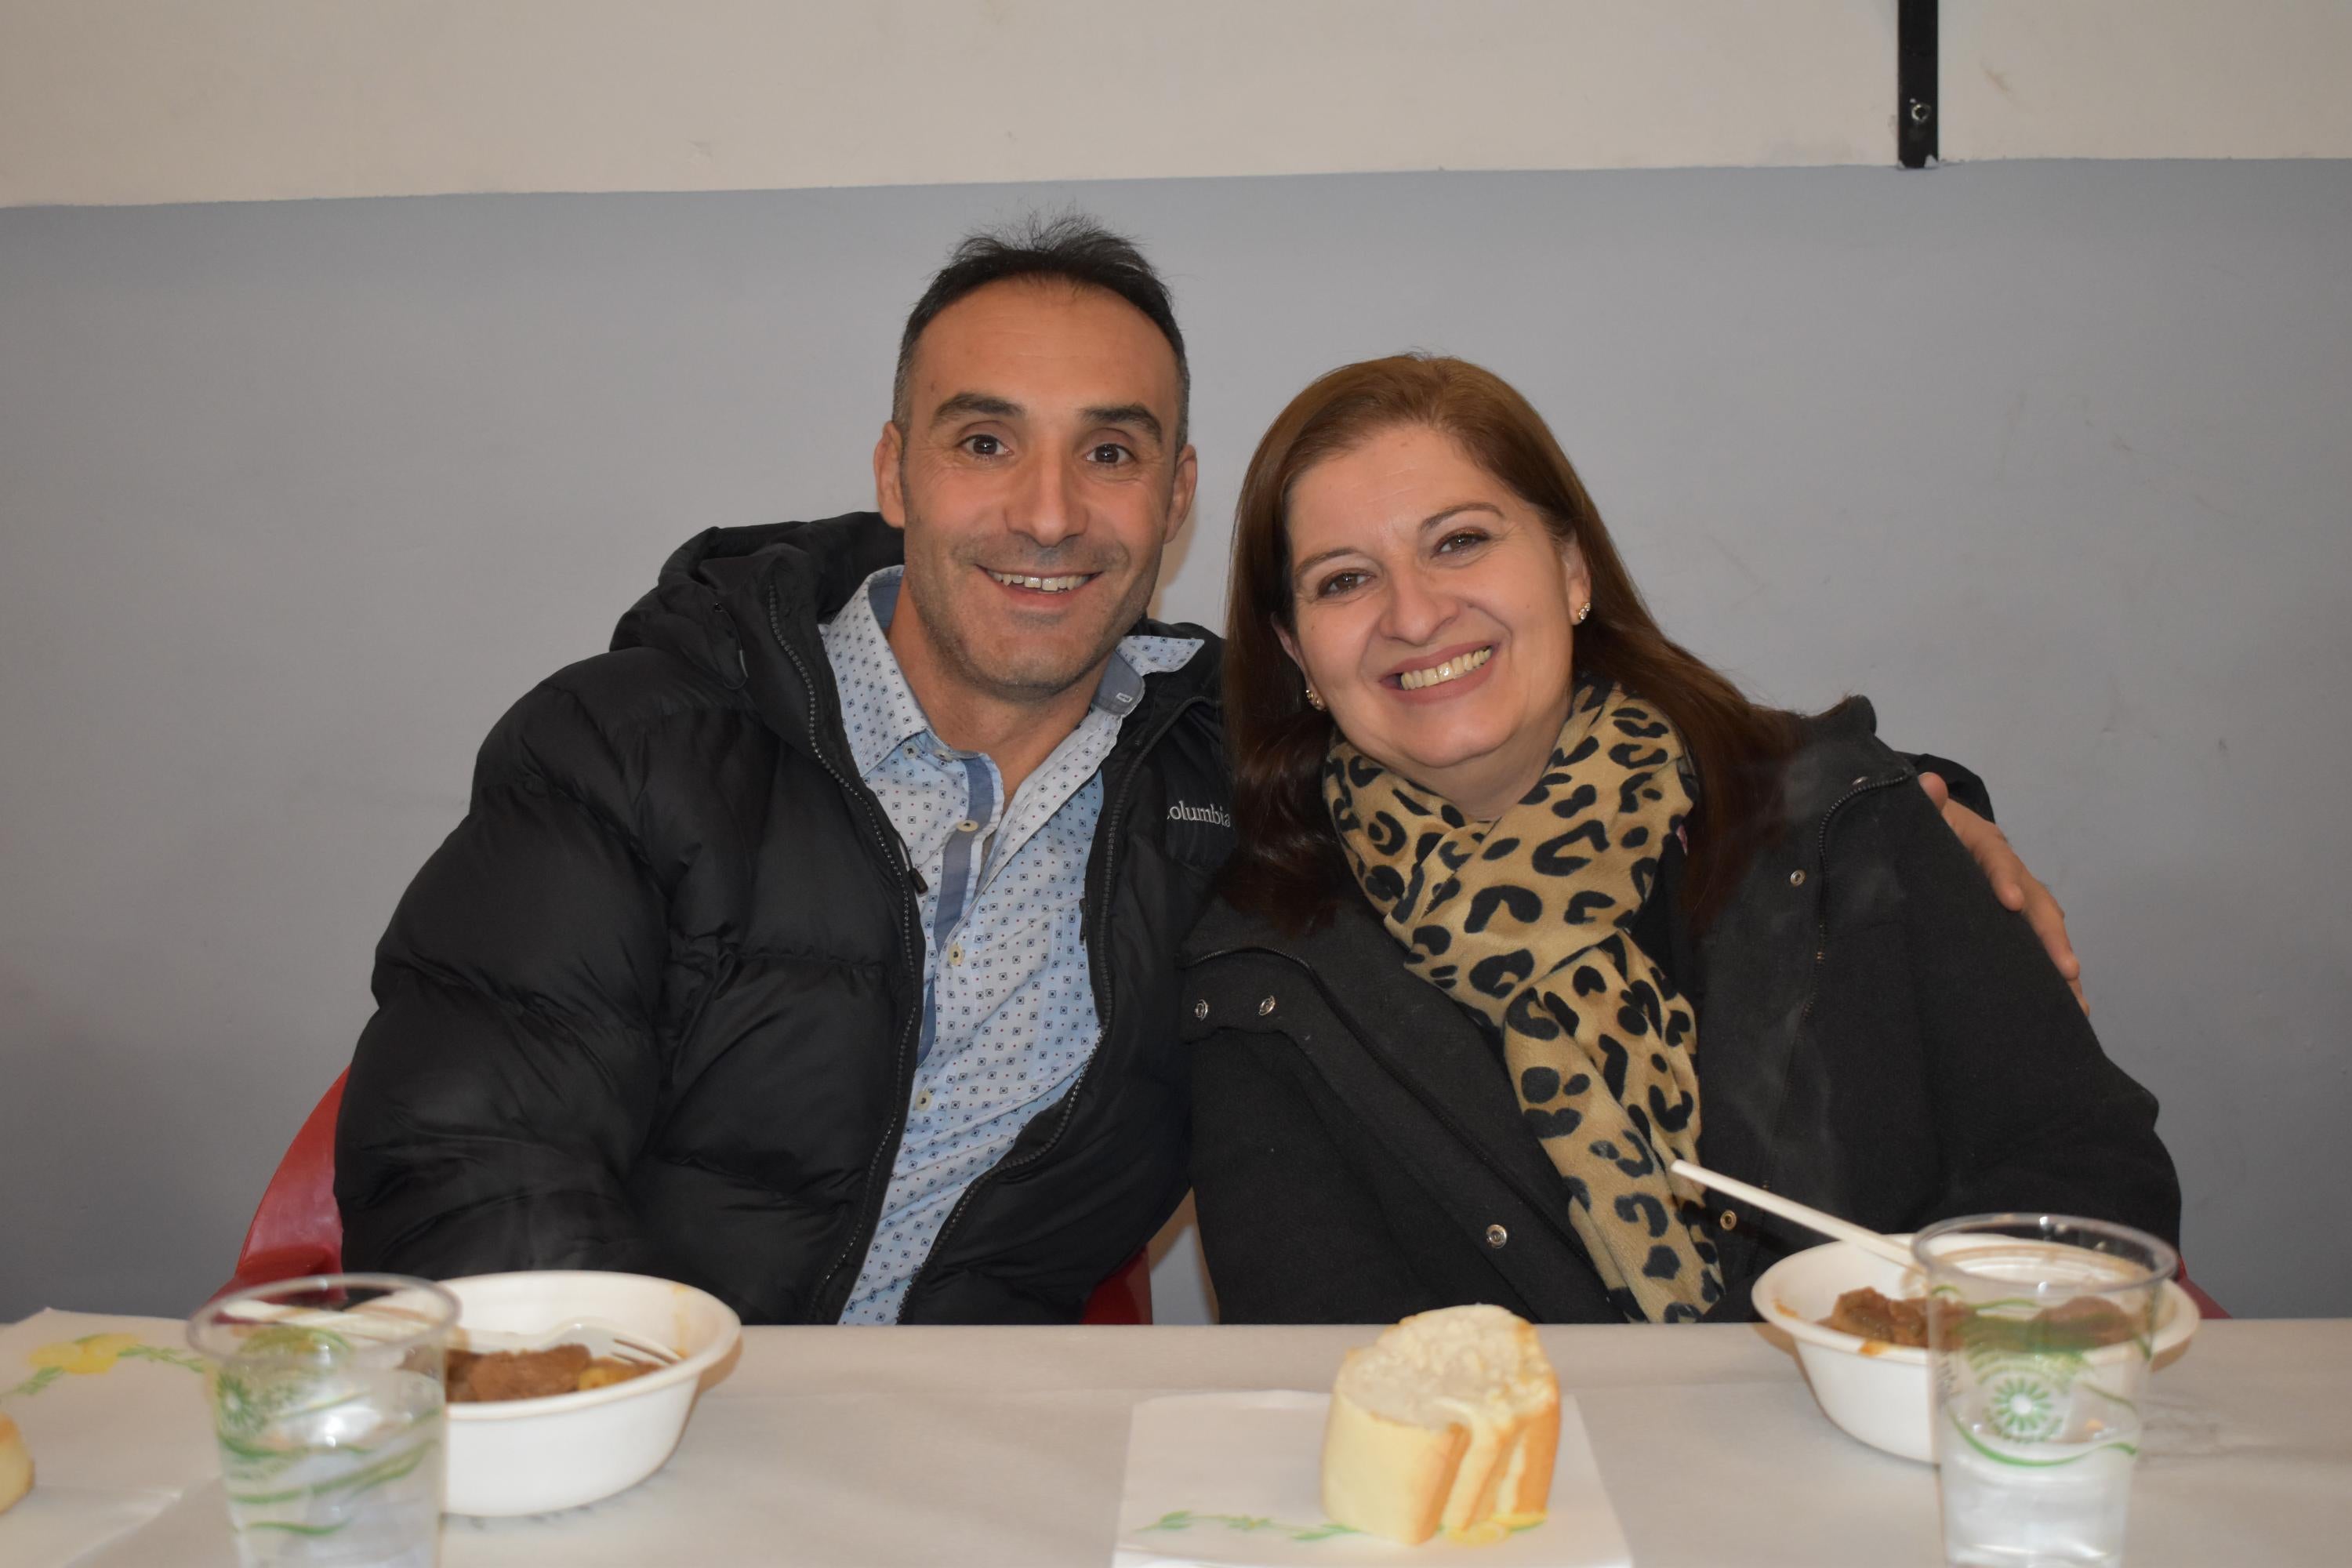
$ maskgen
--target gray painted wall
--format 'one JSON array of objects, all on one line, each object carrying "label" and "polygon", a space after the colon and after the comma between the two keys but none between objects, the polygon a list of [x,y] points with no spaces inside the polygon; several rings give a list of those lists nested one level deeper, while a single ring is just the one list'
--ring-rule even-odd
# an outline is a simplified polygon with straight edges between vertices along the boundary
[{"label": "gray painted wall", "polygon": [[[679,196],[488,197],[223,207],[0,212],[0,1321],[41,1306],[183,1312],[224,1276],[266,1173],[366,1017],[369,951],[409,874],[461,813],[473,747],[506,704],[550,669],[594,650],[675,541],[699,528],[863,505],[898,315],[957,231],[1032,203],[1074,197],[1141,235],[1174,279],[1195,351],[1202,501],[1163,592],[1165,612],[1214,620],[1233,493],[1254,437],[1288,393],[1333,363],[1411,344],[1469,354],[1513,377],[1555,421],[1668,625],[1769,698],[1809,707],[1867,690],[1894,741],[1968,759],[1990,779],[2006,824],[2070,909],[2107,1047],[2158,1093],[2189,1194],[2187,1243],[2199,1277],[2243,1313],[2352,1313],[2352,1246],[2330,1216],[2349,1110],[2345,691],[2352,563],[2352,163],[2309,163],[1344,178]],[[1197,1313],[1182,1247],[1161,1266],[1163,1305]]]}]

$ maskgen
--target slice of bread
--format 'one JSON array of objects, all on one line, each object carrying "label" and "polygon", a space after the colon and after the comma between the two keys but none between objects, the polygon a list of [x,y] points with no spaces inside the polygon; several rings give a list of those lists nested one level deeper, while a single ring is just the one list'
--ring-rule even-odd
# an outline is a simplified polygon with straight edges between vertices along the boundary
[{"label": "slice of bread", "polygon": [[8,1416],[0,1414],[0,1513],[4,1513],[29,1491],[34,1479],[30,1455],[20,1431]]},{"label": "slice of bread", "polygon": [[1335,1522],[1411,1545],[1444,1531],[1456,1538],[1491,1539],[1541,1518],[1547,1507],[1558,1441],[1559,1415],[1558,1384],[1531,1326],[1498,1306],[1463,1306],[1418,1314],[1383,1331],[1374,1344],[1348,1352],[1335,1384],[1323,1448],[1322,1489],[1326,1513]]}]

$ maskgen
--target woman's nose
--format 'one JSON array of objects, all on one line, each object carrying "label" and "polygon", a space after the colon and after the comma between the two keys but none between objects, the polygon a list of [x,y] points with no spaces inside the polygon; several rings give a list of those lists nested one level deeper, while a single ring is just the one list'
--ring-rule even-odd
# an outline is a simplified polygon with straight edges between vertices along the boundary
[{"label": "woman's nose", "polygon": [[1458,606],[1453,595],[1418,571],[1409,570],[1391,574],[1381,629],[1390,637],[1405,643],[1424,644],[1432,641],[1452,617]]}]

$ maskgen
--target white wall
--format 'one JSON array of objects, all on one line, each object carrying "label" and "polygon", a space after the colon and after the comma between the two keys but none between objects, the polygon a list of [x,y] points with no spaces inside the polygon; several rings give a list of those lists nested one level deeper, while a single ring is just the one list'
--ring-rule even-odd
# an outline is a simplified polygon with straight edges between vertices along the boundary
[{"label": "white wall", "polygon": [[[667,191],[1413,170],[1884,164],[1894,161],[1894,0],[0,0],[0,205],[160,203],[512,191]],[[1947,158],[2352,156],[2352,0],[1944,0]]]},{"label": "white wall", "polygon": [[1942,153],[1948,159],[2057,158],[2124,159],[2352,157],[2352,96],[2345,88],[2352,64],[2352,5],[2344,0],[1942,0]]},{"label": "white wall", "polygon": [[0,1321],[38,1306],[184,1311],[224,1276],[267,1172],[366,1018],[369,952],[405,881],[463,811],[472,752],[503,707],[551,669],[596,649],[674,543],[697,529],[861,505],[900,316],[955,235],[1026,205],[1076,199],[1139,234],[1172,279],[1194,353],[1202,500],[1163,583],[1165,612],[1214,621],[1240,465],[1282,400],[1334,363],[1416,343],[1483,359],[1522,385],[1563,434],[1665,623],[1769,698],[1810,707],[1866,690],[1894,740],[1977,765],[2018,841],[2070,909],[2104,1040],[2158,1095],[2189,1194],[2187,1247],[2199,1276],[2241,1312],[2352,1312],[2352,1257],[2326,1221],[2352,1097],[2352,910],[2347,904],[2352,549],[2352,163],[2254,163],[1348,177],[693,195],[484,197],[0,213]]}]

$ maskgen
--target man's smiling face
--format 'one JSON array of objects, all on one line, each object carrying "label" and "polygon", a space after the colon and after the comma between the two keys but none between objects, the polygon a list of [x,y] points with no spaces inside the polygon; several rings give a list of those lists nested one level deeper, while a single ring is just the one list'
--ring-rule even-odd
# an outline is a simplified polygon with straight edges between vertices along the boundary
[{"label": "man's smiling face", "polygon": [[1164,546],[1189,510],[1196,475],[1192,449],[1176,447],[1181,395],[1175,353],[1150,319],[1113,293],[1051,279],[991,283],[946,308],[922,331],[910,369],[906,403],[874,453],[879,510],[907,535],[904,590],[890,637],[903,667],[994,702],[1045,703],[1093,680],[1150,601]]}]

